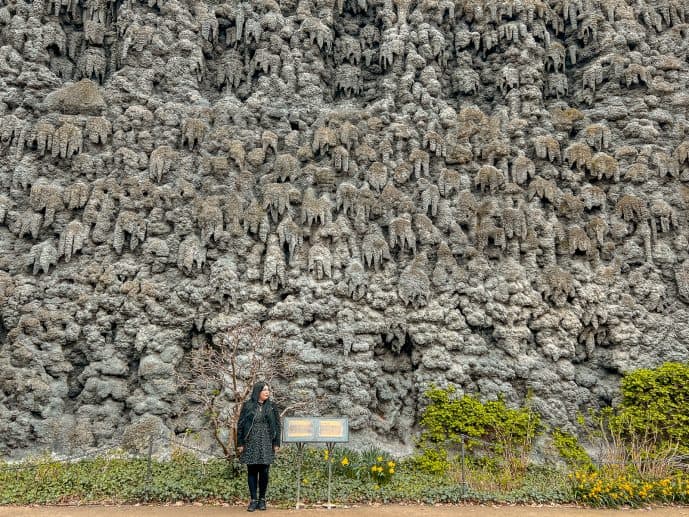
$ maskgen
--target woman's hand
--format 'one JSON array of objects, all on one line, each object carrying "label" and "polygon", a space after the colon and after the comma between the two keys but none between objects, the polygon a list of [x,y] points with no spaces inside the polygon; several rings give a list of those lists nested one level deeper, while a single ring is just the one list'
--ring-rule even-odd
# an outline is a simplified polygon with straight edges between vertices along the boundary
[{"label": "woman's hand", "polygon": [[245,448],[244,446],[240,446],[236,448],[238,449],[237,450],[239,454],[242,454]]},{"label": "woman's hand", "polygon": [[280,448],[279,446],[273,446],[273,452],[277,454],[279,452]]}]

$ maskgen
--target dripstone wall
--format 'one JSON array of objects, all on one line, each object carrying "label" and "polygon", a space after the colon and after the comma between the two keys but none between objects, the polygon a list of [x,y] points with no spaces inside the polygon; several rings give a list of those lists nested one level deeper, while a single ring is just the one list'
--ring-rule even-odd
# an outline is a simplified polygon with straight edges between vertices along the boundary
[{"label": "dripstone wall", "polygon": [[683,0],[277,0],[214,2],[179,0],[39,0],[0,2],[0,453],[112,443],[143,419],[155,418],[176,433],[201,424],[180,393],[175,372],[186,372],[190,350],[213,340],[230,322],[259,321],[275,335],[275,353],[294,357],[297,372],[282,388],[316,397],[319,413],[347,415],[356,437],[408,445],[421,394],[431,382],[518,403],[531,391],[534,405],[551,423],[566,424],[582,408],[612,401],[620,372],[669,360],[689,360],[689,220],[689,92],[689,4]]}]

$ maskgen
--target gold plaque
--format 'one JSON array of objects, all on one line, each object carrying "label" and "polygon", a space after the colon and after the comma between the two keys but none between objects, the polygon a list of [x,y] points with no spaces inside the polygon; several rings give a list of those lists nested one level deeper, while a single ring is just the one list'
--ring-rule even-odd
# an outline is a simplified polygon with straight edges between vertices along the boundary
[{"label": "gold plaque", "polygon": [[343,421],[338,419],[339,420],[320,420],[319,431],[319,437],[323,439],[336,438],[341,438],[345,436]]},{"label": "gold plaque", "polygon": [[289,419],[287,422],[287,427],[286,432],[289,437],[293,439],[305,438],[309,439],[313,437],[314,431],[313,421],[310,419]]},{"label": "gold plaque", "polygon": [[286,417],[283,422],[283,428],[282,439],[286,442],[307,442],[316,443],[320,442],[339,443],[349,442],[348,429],[348,418],[298,417]]}]

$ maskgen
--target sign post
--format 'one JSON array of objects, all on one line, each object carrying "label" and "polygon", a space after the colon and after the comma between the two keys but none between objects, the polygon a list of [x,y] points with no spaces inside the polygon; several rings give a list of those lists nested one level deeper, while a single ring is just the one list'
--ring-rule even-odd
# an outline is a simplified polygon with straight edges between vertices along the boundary
[{"label": "sign post", "polygon": [[282,442],[297,444],[299,460],[297,468],[297,482],[296,509],[300,508],[301,470],[303,459],[303,450],[306,443],[325,443],[328,451],[328,496],[327,508],[331,510],[332,474],[332,453],[336,443],[345,443],[349,441],[348,418],[303,417],[286,417],[282,427],[283,431]]},{"label": "sign post", "polygon": [[299,442],[296,444],[298,452],[298,460],[297,475],[298,483],[297,481],[296,503],[295,508],[299,510],[300,504],[300,499],[301,477],[301,469],[303,461],[303,453],[305,444],[303,442]]},{"label": "sign post", "polygon": [[332,508],[331,500],[332,484],[332,462],[333,460],[332,455],[335,443],[331,442],[327,442],[326,445],[328,453],[328,479],[327,502],[327,508],[330,509]]}]

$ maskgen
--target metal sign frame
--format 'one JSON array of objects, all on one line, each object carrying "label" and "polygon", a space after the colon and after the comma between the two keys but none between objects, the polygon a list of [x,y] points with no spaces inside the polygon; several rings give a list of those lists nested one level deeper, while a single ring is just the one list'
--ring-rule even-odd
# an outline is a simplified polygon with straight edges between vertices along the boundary
[{"label": "metal sign frame", "polygon": [[332,453],[336,443],[345,443],[349,441],[348,418],[328,417],[285,417],[282,424],[282,442],[287,443],[293,443],[297,446],[299,461],[298,460],[297,479],[296,509],[300,509],[301,470],[303,461],[303,452],[306,443],[325,443],[328,451],[328,495],[327,508],[331,510],[332,474]]},{"label": "metal sign frame", "polygon": [[345,443],[349,441],[348,418],[326,417],[287,417],[283,419],[282,434],[282,441],[286,443]]}]

